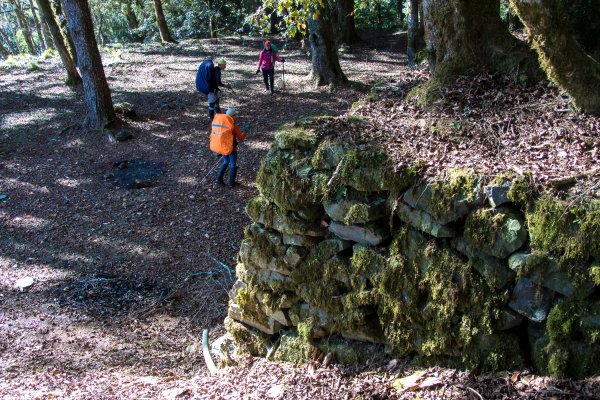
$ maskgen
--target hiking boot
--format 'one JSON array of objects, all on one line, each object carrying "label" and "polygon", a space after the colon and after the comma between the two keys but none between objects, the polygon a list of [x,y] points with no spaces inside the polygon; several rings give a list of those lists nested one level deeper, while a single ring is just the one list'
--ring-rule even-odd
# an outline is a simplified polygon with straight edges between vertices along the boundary
[{"label": "hiking boot", "polygon": [[273,95],[274,93],[275,92],[271,89],[269,92],[269,94]]},{"label": "hiking boot", "polygon": [[267,94],[271,91],[269,89],[265,89],[263,92],[265,94]]},{"label": "hiking boot", "polygon": [[220,185],[224,185],[223,177],[226,169],[227,168],[227,164],[222,164],[218,171],[216,179],[216,183]]},{"label": "hiking boot", "polygon": [[229,179],[227,183],[227,185],[229,188],[233,188],[235,185],[235,181],[237,173],[238,167],[236,167],[232,170],[230,170]]}]

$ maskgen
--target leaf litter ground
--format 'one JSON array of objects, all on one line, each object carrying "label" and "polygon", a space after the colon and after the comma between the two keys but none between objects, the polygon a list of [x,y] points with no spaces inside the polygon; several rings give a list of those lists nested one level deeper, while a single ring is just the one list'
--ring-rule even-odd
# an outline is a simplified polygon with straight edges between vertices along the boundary
[{"label": "leaf litter ground", "polygon": [[[243,227],[249,223],[243,205],[257,193],[254,181],[261,157],[265,155],[277,126],[287,121],[313,115],[342,115],[376,83],[377,100],[367,101],[349,112],[363,118],[365,124],[349,124],[340,118],[324,127],[357,142],[377,141],[386,145],[399,166],[415,157],[423,161],[430,176],[441,175],[446,168],[468,165],[489,176],[504,168],[534,171],[539,183],[585,171],[570,187],[573,195],[597,195],[598,119],[570,112],[556,89],[543,85],[526,88],[488,75],[464,80],[444,91],[440,102],[427,109],[401,99],[410,88],[428,78],[424,69],[406,69],[405,35],[391,35],[358,44],[342,57],[342,66],[354,84],[342,89],[315,89],[306,78],[310,66],[308,56],[293,44],[286,54],[286,89],[278,78],[275,96],[262,95],[262,84],[253,72],[261,41],[252,38],[188,41],[176,46],[140,45],[103,52],[105,68],[115,102],[128,101],[135,106],[138,117],[126,121],[134,139],[114,146],[100,133],[83,133],[76,125],[83,119],[80,89],[72,91],[63,85],[64,74],[55,58],[40,63],[41,70],[0,70],[0,218],[2,225],[0,264],[0,397],[8,399],[36,398],[87,399],[126,398],[414,398],[415,391],[398,392],[390,386],[394,378],[416,373],[401,360],[381,359],[360,367],[340,367],[313,362],[297,367],[248,358],[237,367],[208,375],[198,345],[203,327],[220,333]],[[199,181],[217,161],[207,148],[209,129],[204,100],[194,92],[193,81],[198,63],[209,54],[229,60],[223,81],[233,83],[235,92],[226,92],[221,105],[239,107],[242,121],[252,124],[251,138],[240,149],[240,184],[234,191],[213,184],[213,172],[202,185]],[[492,377],[436,368],[420,372],[415,382],[420,398],[541,398],[590,398],[599,393],[597,378],[583,381],[553,380],[522,371]],[[116,167],[128,159],[161,166],[161,177],[136,189],[120,189],[110,181]],[[35,284],[22,293],[13,286],[22,277],[34,277]],[[426,389],[423,382],[436,383]]]}]

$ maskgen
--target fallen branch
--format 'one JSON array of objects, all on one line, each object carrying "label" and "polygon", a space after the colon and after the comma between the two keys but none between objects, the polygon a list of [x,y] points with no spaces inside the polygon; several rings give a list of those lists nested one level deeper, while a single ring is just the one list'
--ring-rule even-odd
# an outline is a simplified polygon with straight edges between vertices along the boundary
[{"label": "fallen branch", "polygon": [[218,371],[218,369],[214,363],[210,354],[209,348],[208,345],[208,333],[209,333],[208,329],[204,329],[203,331],[202,348],[204,359],[208,369],[210,373],[213,373]]},{"label": "fallen branch", "polygon": [[554,188],[558,189],[574,184],[577,180],[591,176],[595,175],[600,172],[600,168],[593,168],[593,169],[566,177],[563,177],[550,180],[549,182]]}]

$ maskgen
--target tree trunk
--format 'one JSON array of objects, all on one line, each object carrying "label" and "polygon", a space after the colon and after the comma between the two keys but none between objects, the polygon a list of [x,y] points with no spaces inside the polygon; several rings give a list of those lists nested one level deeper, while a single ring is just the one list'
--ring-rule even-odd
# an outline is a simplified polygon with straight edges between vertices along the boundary
[{"label": "tree trunk", "polygon": [[164,13],[161,0],[154,0],[154,5],[157,23],[162,43],[177,43],[177,41],[172,37],[167,24]]},{"label": "tree trunk", "polygon": [[511,35],[501,20],[499,12],[499,0],[423,0],[425,35],[428,48],[433,79],[442,84],[454,77],[469,70],[483,70],[510,73],[526,73],[533,78],[538,71],[530,47]]},{"label": "tree trunk", "polygon": [[76,66],[70,55],[62,35],[61,30],[56,21],[49,0],[36,0],[42,20],[49,28],[56,49],[59,55],[67,73],[67,84],[79,84],[82,82],[79,73],[76,68]]},{"label": "tree trunk", "polygon": [[29,3],[36,30],[40,44],[41,49],[42,51],[46,50],[48,46],[46,40],[46,39],[42,32],[42,27],[38,18],[33,2],[33,0],[29,0]]},{"label": "tree trunk", "polygon": [[340,67],[335,41],[332,23],[332,11],[327,1],[323,6],[319,8],[319,15],[317,19],[311,17],[308,22],[309,38],[311,48],[312,68],[311,76],[317,85],[340,84],[346,83],[347,79]]},{"label": "tree trunk", "polygon": [[404,5],[404,0],[397,0],[396,5],[398,17],[399,24],[400,28],[404,28],[405,24],[404,19],[405,18],[404,13],[404,9],[403,11]]},{"label": "tree trunk", "polygon": [[555,82],[570,95],[575,106],[585,112],[600,115],[600,64],[585,52],[575,39],[566,21],[562,17],[561,3],[557,0],[536,0],[535,2],[522,0],[510,0],[523,22],[538,54],[540,62],[549,79]]},{"label": "tree trunk", "polygon": [[[11,45],[12,42],[11,41],[7,34],[1,29],[0,30],[0,39],[4,40],[4,41],[6,44],[9,55],[14,52],[13,51],[13,49]],[[19,53],[17,50],[17,54]]]},{"label": "tree trunk", "polygon": [[360,40],[355,27],[354,12],[354,0],[336,0],[337,32],[338,42],[350,45]]},{"label": "tree trunk", "polygon": [[110,90],[106,80],[100,55],[95,37],[91,14],[87,0],[63,0],[65,10],[78,54],[78,65],[83,77],[83,85],[87,115],[85,123],[86,127],[93,129],[102,128],[115,121],[116,117],[113,107]]},{"label": "tree trunk", "polygon": [[32,56],[37,54],[33,41],[30,28],[28,23],[27,18],[24,13],[21,5],[18,0],[10,0],[14,10],[17,17],[18,24],[21,30],[29,52]]},{"label": "tree trunk", "polygon": [[0,42],[0,56],[7,57],[10,55],[9,51],[5,48],[1,41]]},{"label": "tree trunk", "polygon": [[43,19],[41,21],[45,39],[47,47],[50,48],[54,48],[54,45],[51,33],[47,23],[45,23]]},{"label": "tree trunk", "polygon": [[408,25],[407,40],[407,51],[408,63],[409,67],[414,67],[416,63],[417,39],[418,34],[419,18],[419,0],[410,0],[409,5],[410,5]]},{"label": "tree trunk", "polygon": [[74,42],[70,31],[68,25],[67,17],[63,11],[61,0],[53,0],[52,3],[63,35],[65,39],[69,49],[73,61],[77,66],[77,54]]}]

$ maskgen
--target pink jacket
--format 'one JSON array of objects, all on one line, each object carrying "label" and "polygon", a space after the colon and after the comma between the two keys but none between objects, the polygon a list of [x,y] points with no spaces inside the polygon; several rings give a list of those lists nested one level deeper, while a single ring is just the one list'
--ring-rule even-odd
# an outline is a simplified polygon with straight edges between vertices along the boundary
[{"label": "pink jacket", "polygon": [[277,61],[281,62],[281,59],[272,51],[268,51],[264,48],[260,53],[259,57],[258,66],[259,69],[274,69],[274,65],[275,61]]}]

